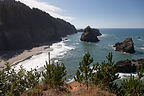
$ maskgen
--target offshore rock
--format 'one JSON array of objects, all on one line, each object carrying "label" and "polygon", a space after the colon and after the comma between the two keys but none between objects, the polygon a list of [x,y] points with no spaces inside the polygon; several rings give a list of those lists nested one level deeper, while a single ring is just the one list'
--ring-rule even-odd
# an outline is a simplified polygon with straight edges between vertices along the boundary
[{"label": "offshore rock", "polygon": [[134,46],[134,42],[133,44],[132,38],[126,38],[123,42],[119,43],[119,42],[114,45],[113,47],[115,47],[115,51],[117,51],[129,53],[135,53]]},{"label": "offshore rock", "polygon": [[80,40],[82,41],[91,42],[98,42],[100,40],[96,37],[102,35],[99,31],[100,30],[91,28],[90,27],[89,25],[88,27],[84,29],[84,31],[81,36]]},{"label": "offshore rock", "polygon": [[[117,68],[117,72],[126,73],[132,73],[137,71],[137,68],[141,68],[142,64],[144,63],[144,59],[140,59],[136,60],[122,60],[117,62],[115,66]],[[144,69],[144,66],[143,67]]]}]

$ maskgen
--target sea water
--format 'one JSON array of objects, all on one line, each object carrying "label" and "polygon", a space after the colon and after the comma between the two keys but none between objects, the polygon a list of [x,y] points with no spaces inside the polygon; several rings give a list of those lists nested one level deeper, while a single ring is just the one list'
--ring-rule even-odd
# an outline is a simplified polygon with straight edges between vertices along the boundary
[{"label": "sea water", "polygon": [[[67,74],[67,79],[68,81],[73,79],[74,74],[75,75],[77,68],[78,70],[79,63],[86,52],[89,52],[94,59],[93,65],[95,62],[99,62],[100,63],[105,60],[106,62],[106,57],[110,51],[111,52],[113,53],[113,61],[118,62],[116,61],[130,59],[139,59],[143,58],[144,60],[144,29],[100,29],[100,31],[102,34],[102,35],[98,37],[100,41],[96,43],[93,43],[80,41],[80,37],[82,33],[83,32],[79,32],[75,34],[69,35],[68,36],[63,38],[63,41],[56,43],[53,44],[50,48],[54,49],[51,52],[51,59],[55,61],[57,61],[64,64],[66,66]],[[36,56],[34,56],[28,60],[21,62],[15,67],[18,68],[21,64],[26,70],[30,70],[32,68],[36,68],[42,70],[43,70],[43,66],[45,65],[45,61],[49,60],[48,59],[48,53],[49,52],[45,51],[41,54]],[[130,37],[133,39],[134,45],[136,52],[135,54],[130,54],[118,52],[114,51],[113,45],[118,42],[122,42],[126,38],[129,37]],[[124,78],[130,75],[131,74],[127,74],[119,73],[122,78]],[[137,75],[133,73],[133,75],[134,75],[136,76]]]}]

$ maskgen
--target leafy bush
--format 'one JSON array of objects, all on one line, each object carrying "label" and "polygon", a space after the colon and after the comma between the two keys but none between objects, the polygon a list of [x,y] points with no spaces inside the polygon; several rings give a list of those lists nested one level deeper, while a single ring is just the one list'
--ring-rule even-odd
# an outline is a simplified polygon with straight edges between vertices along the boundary
[{"label": "leafy bush", "polygon": [[144,68],[143,70],[144,66],[143,68],[144,63],[139,67],[141,68],[137,67],[137,73],[139,81],[140,81],[140,80],[144,75]]},{"label": "leafy bush", "polygon": [[[29,71],[27,71],[21,66],[19,70],[15,70],[13,66],[12,68],[8,62],[6,62],[5,67],[1,68],[0,69],[0,96],[18,96],[23,93],[32,92],[34,92],[30,90],[38,90],[34,87],[39,86],[40,82],[39,82],[41,75],[36,69]],[[42,77],[43,75],[42,81],[44,86],[49,85],[50,87],[61,86],[63,85],[65,80],[64,76],[66,75],[66,66],[65,68],[64,64],[59,64],[57,63],[56,65],[52,64],[48,65],[46,61],[46,65],[43,67],[47,70],[46,71],[42,71]]]},{"label": "leafy bush", "polygon": [[42,76],[43,76],[42,80],[43,84],[48,84],[50,87],[61,86],[63,85],[65,80],[67,80],[63,77],[66,75],[66,66],[65,68],[64,64],[58,64],[58,62],[55,66],[55,64],[48,64],[46,61],[46,65],[44,67],[46,71],[42,71]]},{"label": "leafy bush", "polygon": [[90,58],[90,54],[88,53],[86,53],[83,58],[82,62],[79,63],[79,70],[77,70],[76,75],[74,78],[76,82],[77,80],[78,82],[86,85],[88,90],[88,86],[92,73],[93,70],[90,68],[90,64],[93,62],[93,58]]},{"label": "leafy bush", "polygon": [[127,79],[123,80],[120,87],[118,95],[121,96],[144,96],[144,85],[141,80],[140,82],[139,80],[134,78],[135,77],[131,75],[129,80]]},{"label": "leafy bush", "polygon": [[114,66],[114,62],[112,60],[112,53],[108,53],[110,54],[106,57],[108,61],[109,62],[102,62],[102,64],[97,63],[92,65],[94,66],[91,68],[90,69],[90,65],[93,61],[93,58],[90,58],[90,54],[88,53],[87,52],[83,58],[82,62],[80,62],[79,66],[79,70],[77,70],[76,75],[74,78],[76,82],[77,80],[80,83],[86,84],[88,88],[88,83],[91,83],[95,85],[102,85],[101,87],[103,86],[109,89],[111,90],[109,91],[115,92],[113,91],[117,90],[117,85],[115,84],[114,83],[115,80],[118,79],[118,75],[116,75],[116,68]]},{"label": "leafy bush", "polygon": [[37,85],[38,85],[41,74],[35,69],[34,70],[28,71],[27,71],[25,76],[26,80],[27,84],[26,82],[27,86],[26,84],[27,88],[32,88],[36,86]]},{"label": "leafy bush", "polygon": [[137,72],[138,78],[133,78],[135,77],[131,75],[129,79],[127,79],[123,80],[120,86],[119,91],[117,94],[121,96],[144,96],[144,84],[141,80],[141,79],[144,75],[144,71],[143,66],[142,64],[141,68],[137,68]]},{"label": "leafy bush", "polygon": [[[66,74],[66,66],[65,68],[64,64],[53,64],[55,63],[50,64],[50,59],[49,61],[49,65],[46,61],[46,65],[44,67],[45,70],[40,73],[35,69],[30,71],[27,71],[22,67],[21,66],[19,70],[15,70],[14,68],[10,66],[8,62],[7,61],[4,68],[0,68],[0,96],[18,96],[22,94],[22,93],[31,94],[37,94],[42,95],[43,90],[47,89],[48,85],[51,88],[57,88],[55,87],[61,88],[64,84],[66,79],[64,78]],[[141,68],[137,68],[137,72],[138,78],[135,79],[132,75],[131,75],[129,79],[127,79],[123,80],[120,86],[120,88],[117,87],[117,84],[114,83],[115,80],[119,79],[117,74],[116,76],[116,73],[117,71],[112,60],[112,53],[109,53],[107,57],[107,62],[105,61],[100,64],[98,63],[93,64],[92,68],[90,68],[91,63],[92,65],[93,59],[94,58],[91,58],[89,53],[86,53],[83,58],[83,59],[79,64],[79,68],[76,73],[76,76],[74,77],[75,81],[77,81],[82,84],[86,85],[86,86],[88,90],[89,84],[97,85],[95,86],[100,85],[101,88],[105,87],[107,89],[112,92],[117,93],[118,96],[144,96],[144,84],[141,79],[144,75],[144,71],[143,66],[142,64]],[[39,81],[41,76],[42,76],[42,82],[43,84],[41,86]]]},{"label": "leafy bush", "polygon": [[40,74],[35,70],[34,72],[33,70],[29,71],[24,70],[22,67],[17,71],[13,68],[10,66],[8,62],[7,61],[5,65],[7,66],[5,68],[1,68],[0,71],[0,90],[2,91],[0,95],[3,96],[18,96],[24,92],[26,91],[26,89],[34,87],[38,82],[39,84],[39,80]]},{"label": "leafy bush", "polygon": [[118,79],[119,79],[118,76],[117,74],[116,76],[116,72],[117,72],[115,67],[114,66],[114,62],[112,60],[112,53],[109,53],[107,57],[106,55],[106,57],[108,61],[107,62],[103,61],[105,62],[102,62],[102,64],[97,63],[93,65],[93,71],[95,71],[92,76],[93,76],[92,79],[93,84],[97,85],[101,85],[103,87],[110,89],[111,92],[113,92],[117,91],[117,85],[113,82]]}]

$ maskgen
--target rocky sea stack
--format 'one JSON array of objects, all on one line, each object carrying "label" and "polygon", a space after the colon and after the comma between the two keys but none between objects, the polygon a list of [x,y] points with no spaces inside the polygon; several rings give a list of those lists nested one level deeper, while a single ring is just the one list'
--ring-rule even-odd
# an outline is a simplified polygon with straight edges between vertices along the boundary
[{"label": "rocky sea stack", "polygon": [[[144,63],[144,59],[139,59],[137,60],[122,60],[117,62],[115,66],[116,66],[118,72],[125,73],[130,73],[138,71],[137,70],[137,68],[141,68],[142,64]],[[144,69],[144,66],[143,67]]]},{"label": "rocky sea stack", "polygon": [[115,51],[117,51],[129,53],[135,53],[134,46],[134,44],[132,38],[126,38],[123,42],[119,43],[119,42],[114,45],[113,47],[115,47]]},{"label": "rocky sea stack", "polygon": [[32,45],[35,45],[41,43],[57,41],[61,40],[61,37],[63,37],[67,35],[72,34],[76,32],[76,28],[74,26],[67,22],[63,20],[58,18],[54,18],[47,13],[43,11],[36,8],[32,8],[32,9],[24,4],[18,1],[12,0],[0,0],[0,50],[8,50],[26,48],[32,47]]},{"label": "rocky sea stack", "polygon": [[81,41],[92,42],[98,42],[100,40],[96,37],[102,35],[99,31],[98,29],[94,29],[89,26],[85,28],[83,33],[82,34],[80,39]]}]

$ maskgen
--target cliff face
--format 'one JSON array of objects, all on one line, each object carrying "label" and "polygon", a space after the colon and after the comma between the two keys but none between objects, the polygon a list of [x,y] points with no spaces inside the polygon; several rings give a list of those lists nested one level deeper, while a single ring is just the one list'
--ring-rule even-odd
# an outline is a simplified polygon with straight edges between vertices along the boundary
[{"label": "cliff face", "polygon": [[76,31],[75,27],[69,23],[63,20],[56,18],[51,17],[49,14],[38,9],[34,8],[32,9],[20,2],[17,2],[13,0],[3,0],[5,1],[0,1],[0,50],[6,50],[26,48],[30,47],[35,44],[38,43],[42,43],[52,41],[56,41],[62,39],[60,38],[69,34],[75,33]]}]

